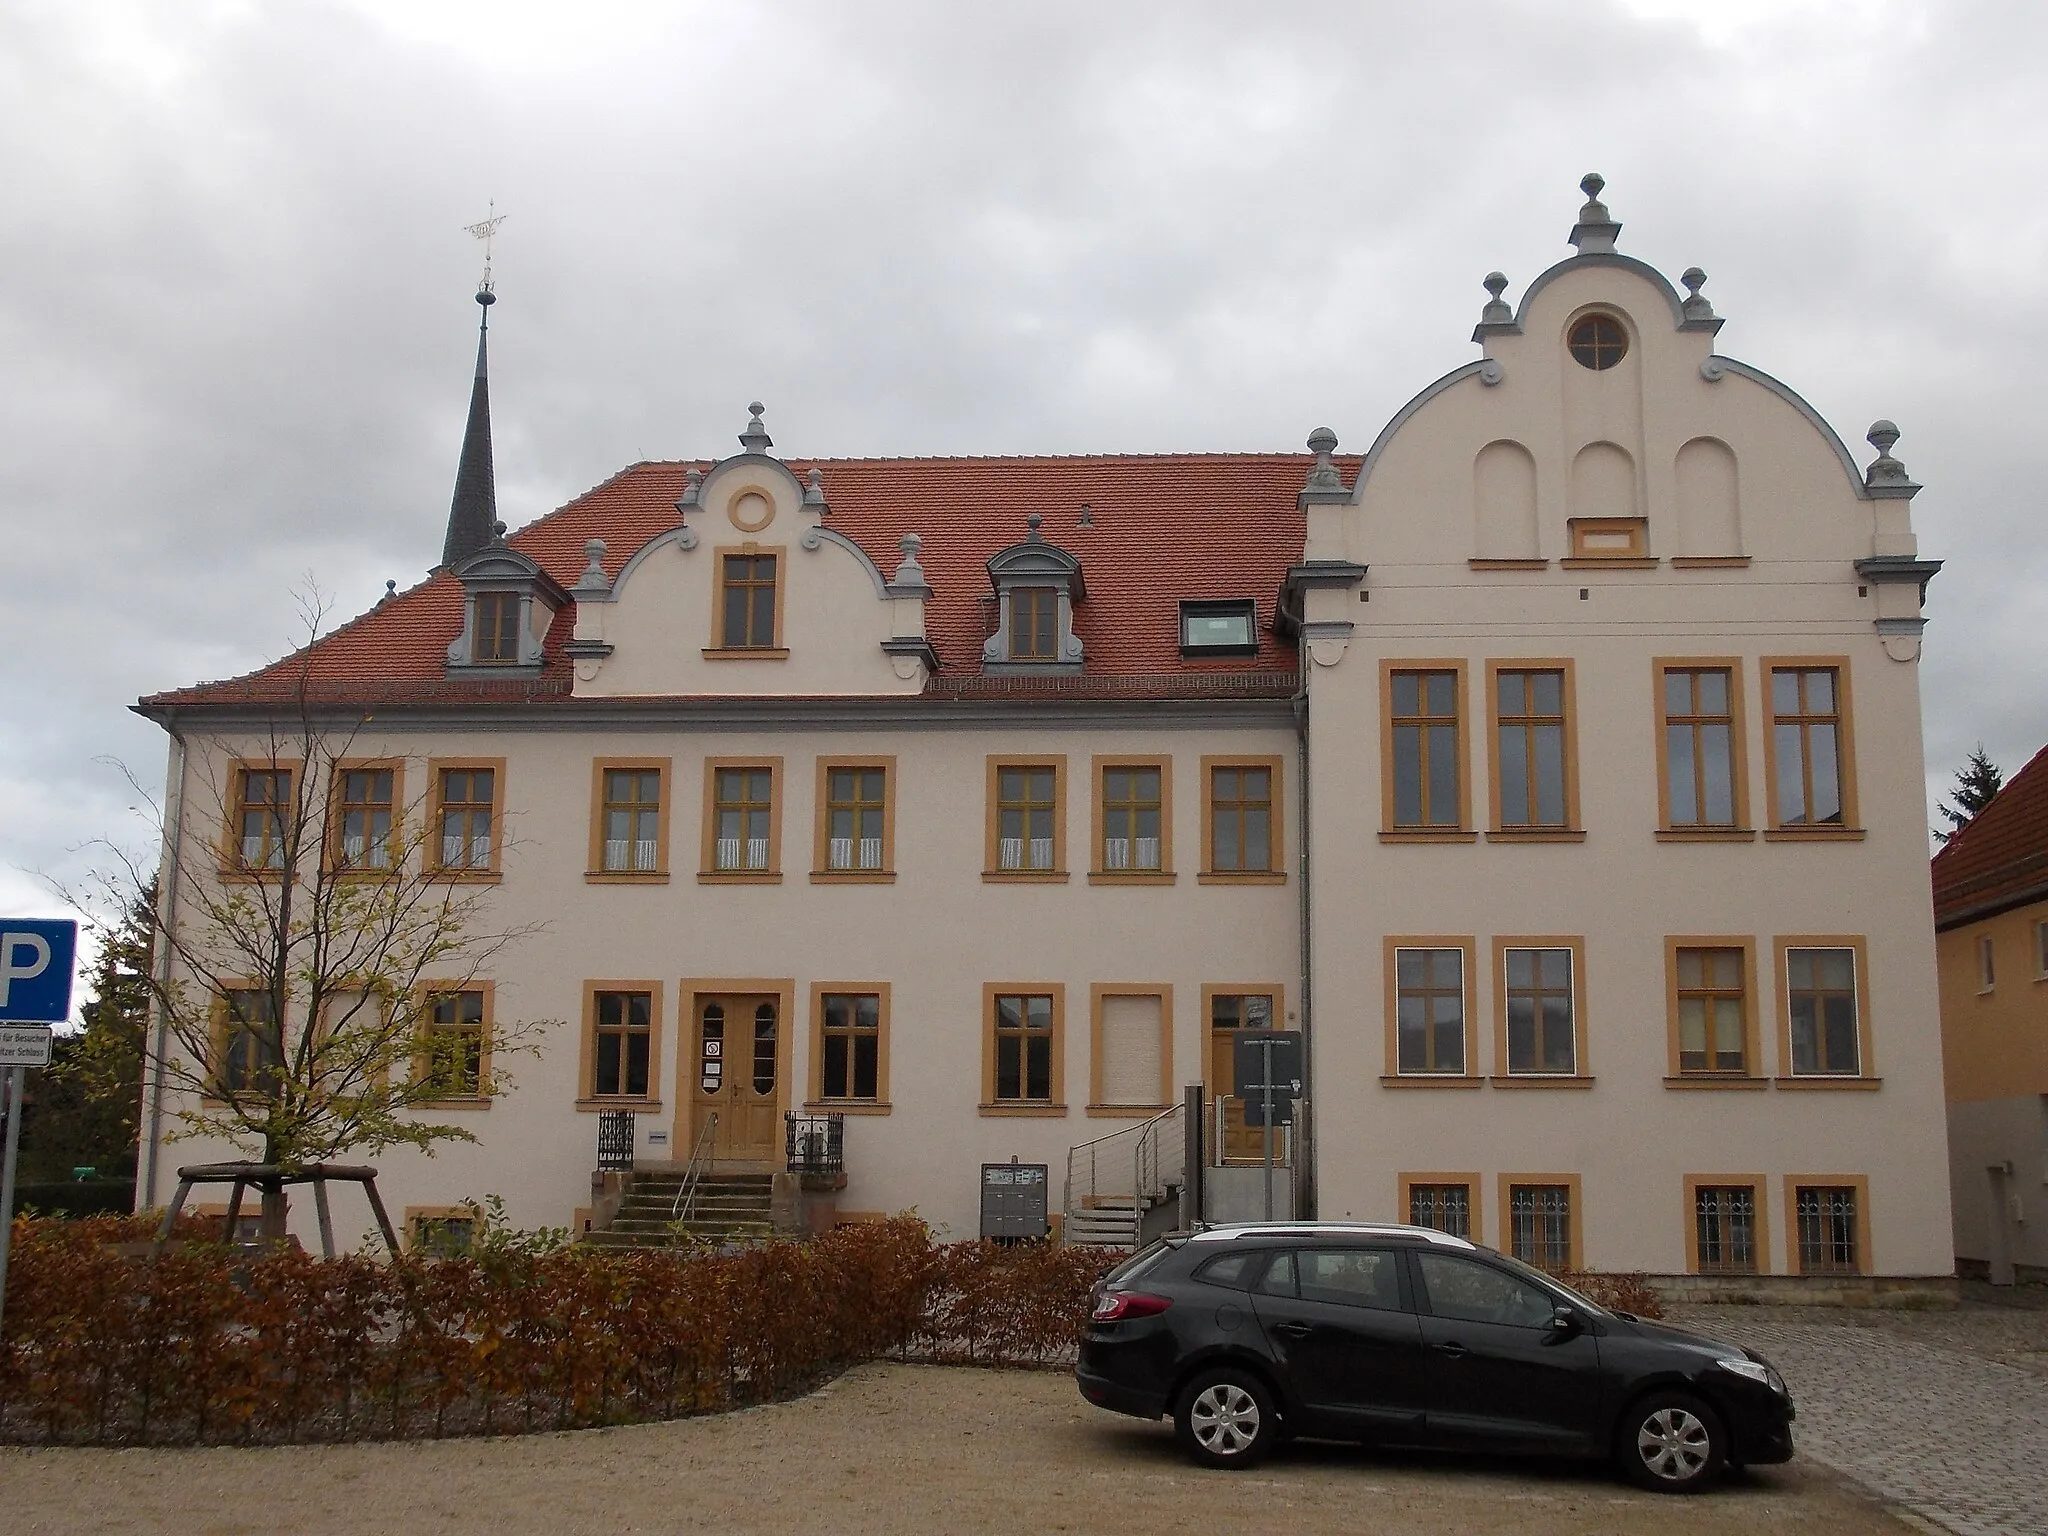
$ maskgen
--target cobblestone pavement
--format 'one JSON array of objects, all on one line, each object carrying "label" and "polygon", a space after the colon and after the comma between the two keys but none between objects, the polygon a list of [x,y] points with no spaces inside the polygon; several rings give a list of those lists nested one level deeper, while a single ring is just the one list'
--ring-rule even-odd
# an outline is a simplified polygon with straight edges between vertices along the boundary
[{"label": "cobblestone pavement", "polygon": [[1774,1307],[1698,1307],[1674,1309],[1671,1322],[1753,1347],[1768,1355],[1787,1378],[1798,1412],[1795,1438],[1800,1454],[1834,1467],[1880,1495],[1956,1536],[2048,1536],[2048,1311],[1967,1302],[1961,1308],[1911,1311]]}]

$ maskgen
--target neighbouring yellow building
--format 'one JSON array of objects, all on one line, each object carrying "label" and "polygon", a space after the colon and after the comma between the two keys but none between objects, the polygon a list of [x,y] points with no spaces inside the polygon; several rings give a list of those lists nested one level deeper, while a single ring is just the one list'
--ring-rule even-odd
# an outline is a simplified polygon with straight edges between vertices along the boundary
[{"label": "neighbouring yellow building", "polygon": [[2004,1284],[2048,1281],[2048,749],[2043,750],[1940,850],[1932,863],[1956,1251],[1961,1272]]}]

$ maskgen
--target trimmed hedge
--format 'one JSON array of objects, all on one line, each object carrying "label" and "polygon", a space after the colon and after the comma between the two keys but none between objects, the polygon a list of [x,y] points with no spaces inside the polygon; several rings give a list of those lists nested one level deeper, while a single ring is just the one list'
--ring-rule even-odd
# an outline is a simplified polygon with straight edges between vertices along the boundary
[{"label": "trimmed hedge", "polygon": [[1046,1363],[1072,1348],[1105,1257],[1043,1247],[938,1246],[914,1217],[842,1228],[814,1242],[777,1242],[730,1253],[506,1248],[454,1259],[316,1258],[288,1247],[256,1257],[220,1244],[190,1239],[143,1263],[111,1246],[149,1235],[138,1218],[65,1221],[18,1220],[0,1352],[0,1438],[22,1443],[266,1443],[514,1432],[665,1419],[791,1395],[853,1363],[891,1353],[996,1365]]}]

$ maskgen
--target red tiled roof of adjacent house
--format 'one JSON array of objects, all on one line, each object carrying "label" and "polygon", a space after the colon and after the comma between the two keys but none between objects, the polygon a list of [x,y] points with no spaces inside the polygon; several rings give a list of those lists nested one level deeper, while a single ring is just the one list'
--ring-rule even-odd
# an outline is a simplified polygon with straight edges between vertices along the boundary
[{"label": "red tiled roof of adjacent house", "polygon": [[[799,478],[818,468],[830,510],[825,524],[856,542],[887,575],[901,562],[901,535],[921,535],[919,559],[934,593],[925,620],[949,692],[980,671],[980,645],[990,629],[988,558],[1025,538],[1029,513],[1042,515],[1041,536],[1080,558],[1087,597],[1074,611],[1088,678],[1185,677],[1189,692],[1230,692],[1226,685],[1194,681],[1203,673],[1280,674],[1294,668],[1294,647],[1272,631],[1273,609],[1287,568],[1301,558],[1306,530],[1296,499],[1314,459],[1297,453],[787,461]],[[561,649],[574,627],[574,604],[559,614],[545,644],[549,659],[539,679],[451,680],[445,676],[446,649],[461,628],[462,585],[445,572],[387,600],[296,654],[242,678],[175,689],[143,700],[148,709],[308,696],[401,702],[568,697],[568,668]],[[635,464],[507,539],[567,589],[584,569],[587,541],[604,539],[606,572],[614,578],[637,549],[676,525],[689,462]],[[1183,599],[1256,598],[1261,632],[1257,656],[1192,660],[1179,655],[1178,605]],[[1338,460],[1347,481],[1356,475],[1358,459]],[[1093,526],[1079,526],[1084,503]]]},{"label": "red tiled roof of adjacent house", "polygon": [[2033,899],[2048,898],[2048,747],[2044,747],[1970,822],[1956,832],[1934,857],[1932,871],[1936,927],[1946,928]]}]

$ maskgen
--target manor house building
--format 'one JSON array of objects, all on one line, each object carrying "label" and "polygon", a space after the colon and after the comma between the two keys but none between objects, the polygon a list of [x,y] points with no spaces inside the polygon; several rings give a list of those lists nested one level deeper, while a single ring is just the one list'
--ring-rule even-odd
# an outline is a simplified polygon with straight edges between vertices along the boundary
[{"label": "manor house building", "polygon": [[[1118,1155],[1199,1083],[1211,1213],[1244,1212],[1269,1142],[1296,1213],[1432,1222],[1547,1264],[1772,1284],[1949,1275],[1952,1261],[1918,688],[1925,585],[1894,428],[1878,422],[1866,466],[1791,388],[1715,349],[1720,326],[1694,268],[1682,286],[1615,248],[1618,230],[1592,177],[1567,255],[1509,303],[1494,273],[1469,360],[1420,390],[1356,457],[1320,428],[1304,453],[823,460],[778,455],[758,405],[731,455],[637,464],[514,534],[495,527],[481,374],[442,567],[276,667],[146,698],[140,709],[176,735],[173,791],[230,785],[228,819],[187,816],[176,844],[184,865],[260,880],[262,799],[276,792],[274,718],[302,705],[346,732],[369,775],[332,787],[375,832],[415,810],[440,877],[487,889],[492,922],[533,931],[436,1015],[484,1053],[497,1020],[562,1019],[504,1093],[446,1100],[477,1140],[378,1160],[388,1201],[420,1214],[495,1192],[521,1225],[579,1223],[589,1215],[598,1123],[628,1110],[637,1164],[785,1168],[795,1126],[828,1119],[844,1149],[832,1220],[914,1208],[958,1237],[977,1232],[984,1164],[1047,1165],[1057,1217],[1074,1148],[1098,1142]],[[1283,1135],[1251,1125],[1230,1081],[1233,1040],[1272,1027],[1306,1035],[1300,1113]],[[162,1139],[176,1104],[153,1105],[143,1203],[168,1199],[173,1166],[228,1150]]]}]

